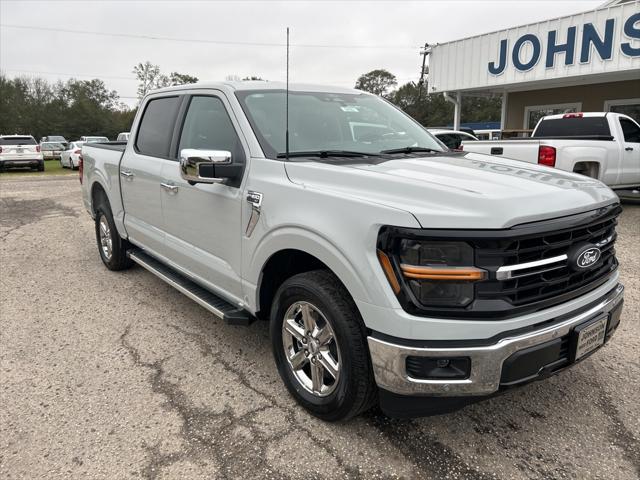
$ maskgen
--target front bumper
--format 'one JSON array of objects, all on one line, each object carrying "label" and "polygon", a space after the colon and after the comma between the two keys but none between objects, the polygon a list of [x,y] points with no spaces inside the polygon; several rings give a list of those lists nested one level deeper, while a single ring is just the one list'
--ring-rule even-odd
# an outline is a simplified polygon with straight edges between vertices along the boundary
[{"label": "front bumper", "polygon": [[[397,344],[369,336],[368,341],[376,383],[382,389],[397,395],[449,397],[487,396],[496,393],[500,389],[504,362],[516,353],[570,335],[575,326],[605,314],[611,319],[611,312],[619,306],[623,300],[624,287],[619,284],[596,304],[574,315],[568,315],[559,320],[548,322],[536,329],[503,337],[492,344],[477,346],[462,346],[471,342],[465,341],[458,345],[452,345],[449,341],[445,347],[417,347]],[[407,357],[426,357],[435,358],[468,357],[471,363],[469,377],[462,379],[430,379],[412,378],[407,372]],[[617,325],[612,326],[610,319],[606,329],[608,338]]]}]

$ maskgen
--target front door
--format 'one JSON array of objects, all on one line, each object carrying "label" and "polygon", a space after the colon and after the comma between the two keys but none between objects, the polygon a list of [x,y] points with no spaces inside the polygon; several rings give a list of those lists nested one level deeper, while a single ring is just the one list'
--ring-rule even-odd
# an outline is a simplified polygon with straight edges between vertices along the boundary
[{"label": "front door", "polygon": [[[211,289],[220,293],[229,299],[241,302],[241,217],[242,197],[239,185],[233,186],[222,184],[191,184],[181,178],[178,160],[172,161],[165,161],[162,170],[163,187],[161,195],[165,229],[165,240],[168,259]],[[190,97],[181,133],[177,142],[176,157],[182,149],[226,150],[232,153],[232,162],[244,164],[245,151],[229,114],[225,96],[221,95],[195,95]]]},{"label": "front door", "polygon": [[161,202],[161,171],[163,160],[169,156],[169,151],[181,97],[175,96],[151,99],[143,106],[144,112],[141,118],[134,143],[127,146],[119,171],[122,196],[125,214],[124,223],[128,236],[133,243],[147,249],[156,254],[163,255],[165,246],[163,230],[164,224]]},{"label": "front door", "polygon": [[640,127],[630,119],[619,117],[620,124],[623,134],[624,139],[622,153],[622,162],[621,174],[618,178],[618,184],[625,185],[640,185]]}]

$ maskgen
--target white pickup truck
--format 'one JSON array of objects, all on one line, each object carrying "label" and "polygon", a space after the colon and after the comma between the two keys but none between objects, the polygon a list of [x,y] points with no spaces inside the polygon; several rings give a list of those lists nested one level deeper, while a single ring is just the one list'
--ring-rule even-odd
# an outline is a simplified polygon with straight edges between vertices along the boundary
[{"label": "white pickup truck", "polygon": [[[99,254],[107,269],[123,270],[137,263],[232,325],[247,325],[256,319],[268,321],[274,359],[279,373],[291,395],[313,414],[328,421],[347,419],[377,404],[390,416],[415,416],[453,410],[466,404],[548,376],[574,365],[606,344],[620,324],[623,292],[615,255],[616,219],[621,209],[615,193],[601,182],[568,172],[480,154],[450,151],[415,121],[379,97],[355,90],[306,85],[285,86],[275,82],[234,82],[173,87],[149,93],[141,103],[128,142],[83,144],[80,172],[84,205],[93,217]],[[212,378],[203,380],[213,389],[226,387]]]},{"label": "white pickup truck", "polygon": [[530,138],[496,141],[481,141],[463,142],[463,149],[467,151],[501,156],[512,159],[553,167],[570,172],[576,172],[600,180],[614,189],[634,188],[640,186],[640,126],[628,116],[611,112],[605,113],[591,112],[589,113],[569,113],[543,117],[536,126]]}]

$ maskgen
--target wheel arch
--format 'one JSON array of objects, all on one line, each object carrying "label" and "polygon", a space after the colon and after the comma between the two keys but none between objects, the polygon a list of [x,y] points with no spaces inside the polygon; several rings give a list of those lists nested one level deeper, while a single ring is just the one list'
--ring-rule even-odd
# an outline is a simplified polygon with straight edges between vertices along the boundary
[{"label": "wheel arch", "polygon": [[90,193],[91,205],[92,215],[95,216],[95,212],[96,206],[100,198],[104,198],[109,205],[110,205],[109,197],[105,188],[99,181],[94,181],[91,186]]},{"label": "wheel arch", "polygon": [[249,267],[256,264],[261,267],[248,278],[256,278],[254,297],[256,314],[261,317],[268,317],[273,298],[278,288],[285,280],[293,275],[316,269],[325,269],[331,272],[342,284],[353,299],[369,301],[368,295],[363,282],[354,267],[344,254],[326,239],[308,231],[298,232],[288,228],[286,233],[282,231],[273,235],[270,242],[264,242],[259,246]]}]

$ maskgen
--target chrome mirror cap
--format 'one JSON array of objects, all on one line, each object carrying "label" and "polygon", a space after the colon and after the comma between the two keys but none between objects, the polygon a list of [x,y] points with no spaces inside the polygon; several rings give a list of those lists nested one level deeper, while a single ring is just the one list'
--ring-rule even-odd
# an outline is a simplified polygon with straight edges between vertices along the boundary
[{"label": "chrome mirror cap", "polygon": [[182,149],[180,152],[180,173],[182,178],[188,182],[213,184],[223,182],[225,178],[216,178],[210,175],[215,171],[215,165],[226,165],[231,164],[232,160],[231,152],[220,150],[190,149]]}]

